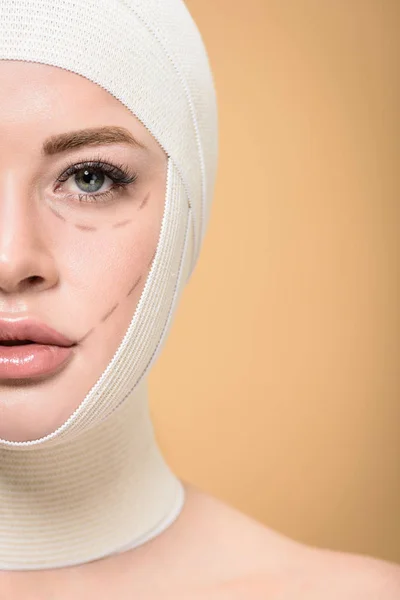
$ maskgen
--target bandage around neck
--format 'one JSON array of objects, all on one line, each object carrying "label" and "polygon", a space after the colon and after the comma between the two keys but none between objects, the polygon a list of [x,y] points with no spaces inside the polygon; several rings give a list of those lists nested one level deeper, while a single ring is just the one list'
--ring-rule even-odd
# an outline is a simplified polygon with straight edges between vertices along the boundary
[{"label": "bandage around neck", "polygon": [[172,0],[3,0],[0,4],[0,59],[28,61],[60,67],[84,77],[108,91],[138,118],[159,143],[168,156],[165,208],[156,255],[130,325],[114,357],[77,409],[61,427],[41,439],[18,442],[0,440],[0,570],[44,569],[84,563],[135,547],[161,533],[176,519],[183,506],[183,487],[162,458],[155,440],[147,407],[146,375],[162,347],[183,288],[194,268],[205,232],[214,185],[217,154],[217,117],[214,87],[206,53],[199,33],[183,2]]}]

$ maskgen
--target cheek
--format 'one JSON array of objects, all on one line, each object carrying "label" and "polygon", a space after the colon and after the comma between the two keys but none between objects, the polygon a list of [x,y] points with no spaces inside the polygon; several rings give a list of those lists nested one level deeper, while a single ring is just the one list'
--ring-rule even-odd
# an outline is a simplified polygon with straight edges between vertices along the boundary
[{"label": "cheek", "polygon": [[[109,320],[118,331],[118,322],[123,327],[131,316],[145,283],[157,247],[162,218],[156,217],[129,222],[120,227],[104,229],[93,232],[76,231],[69,234],[63,252],[59,251],[58,256],[63,256],[60,272],[60,280],[64,306],[68,306],[67,313],[72,320],[76,331],[72,332],[76,335],[84,335],[90,328],[100,326],[107,331]],[[59,237],[60,247],[63,240]]]}]

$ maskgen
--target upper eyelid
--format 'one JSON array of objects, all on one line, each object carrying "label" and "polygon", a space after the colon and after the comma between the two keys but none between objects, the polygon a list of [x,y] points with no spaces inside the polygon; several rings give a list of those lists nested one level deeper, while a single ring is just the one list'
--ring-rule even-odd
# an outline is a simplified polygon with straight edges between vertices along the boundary
[{"label": "upper eyelid", "polygon": [[120,164],[111,162],[101,156],[97,155],[94,157],[78,161],[72,161],[65,166],[58,174],[56,180],[61,183],[65,183],[67,179],[86,166],[103,170],[106,175],[112,180],[114,179],[119,180],[123,183],[125,179],[127,184],[133,183],[138,177],[137,170],[125,164]]},{"label": "upper eyelid", "polygon": [[50,163],[46,161],[47,165],[43,168],[48,172],[50,169],[54,174],[54,170],[61,174],[72,165],[98,162],[110,165],[118,166],[117,163],[124,163],[125,168],[132,170],[136,170],[136,168],[139,164],[138,159],[136,155],[132,161],[133,156],[130,152],[129,156],[126,153],[122,154],[114,152],[110,152],[111,148],[106,148],[106,150],[102,150],[88,147],[90,148],[85,148],[77,149],[74,154],[61,157],[57,157],[55,161]]},{"label": "upper eyelid", "polygon": [[87,151],[76,158],[66,157],[60,158],[52,165],[41,165],[31,176],[29,185],[38,190],[43,187],[50,193],[54,193],[56,185],[65,184],[65,180],[59,181],[67,170],[71,167],[78,166],[80,167],[86,164],[99,163],[109,166],[117,171],[121,166],[127,177],[135,177],[135,181],[140,179],[144,176],[146,180],[150,175],[147,170],[152,167],[130,155],[114,156],[102,151],[92,153]]},{"label": "upper eyelid", "polygon": [[86,166],[102,169],[105,171],[118,171],[122,173],[125,172],[117,166],[103,161],[86,160],[88,161],[82,161],[71,165],[65,168],[60,175],[61,176],[65,174],[71,175],[78,171]]}]

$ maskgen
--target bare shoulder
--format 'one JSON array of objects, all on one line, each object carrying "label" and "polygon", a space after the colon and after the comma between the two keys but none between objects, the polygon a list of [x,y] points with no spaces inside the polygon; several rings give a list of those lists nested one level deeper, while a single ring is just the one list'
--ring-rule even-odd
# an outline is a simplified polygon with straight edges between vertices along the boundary
[{"label": "bare shoulder", "polygon": [[[280,600],[296,598],[298,600],[373,600],[400,600],[400,566],[370,557],[307,547],[303,546],[291,558],[288,562],[282,564],[282,568],[272,574],[266,570],[235,581],[230,581],[232,600],[240,600],[246,598],[246,593],[255,600],[267,597],[271,600]],[[222,589],[221,594],[229,592]]]},{"label": "bare shoulder", "polygon": [[282,564],[282,568],[271,573],[268,566],[258,572],[247,574],[216,585],[204,596],[204,600],[267,600],[331,600],[400,600],[400,567],[395,564],[368,557],[308,548],[304,546],[302,554],[300,551],[294,563]]},{"label": "bare shoulder", "polygon": [[308,585],[316,590],[315,598],[333,599],[339,597],[345,600],[400,600],[400,566],[393,563],[366,556],[314,548],[304,547],[304,560],[306,566],[304,576],[299,576],[299,584],[306,588]]},{"label": "bare shoulder", "polygon": [[[190,499],[188,516],[194,532],[202,532],[196,534],[196,551],[201,553],[193,556],[188,562],[196,567],[197,573],[202,561],[201,557],[207,556],[210,563],[203,563],[203,575],[207,591],[204,596],[208,600],[259,600],[294,600],[339,600],[400,600],[400,566],[370,557],[310,547],[300,543],[266,527],[217,499],[202,492],[191,486],[188,490]],[[193,600],[198,597],[192,594]],[[211,563],[213,568],[208,570]]]}]

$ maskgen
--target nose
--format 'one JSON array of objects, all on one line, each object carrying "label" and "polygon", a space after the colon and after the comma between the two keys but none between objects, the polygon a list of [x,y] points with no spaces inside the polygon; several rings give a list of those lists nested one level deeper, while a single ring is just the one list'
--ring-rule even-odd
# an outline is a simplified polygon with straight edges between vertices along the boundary
[{"label": "nose", "polygon": [[5,179],[0,178],[0,294],[16,294],[38,292],[52,287],[58,282],[58,274],[55,261],[47,240],[37,205],[23,186],[19,185],[15,174],[9,174]]}]

